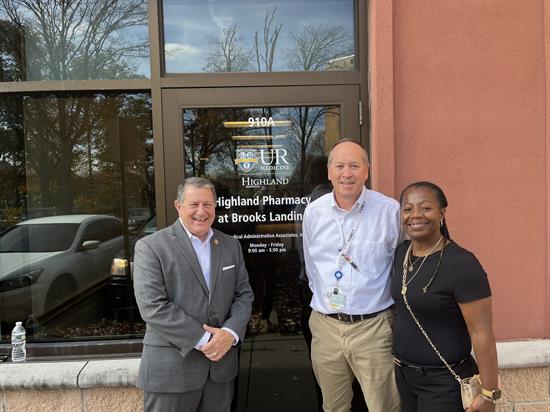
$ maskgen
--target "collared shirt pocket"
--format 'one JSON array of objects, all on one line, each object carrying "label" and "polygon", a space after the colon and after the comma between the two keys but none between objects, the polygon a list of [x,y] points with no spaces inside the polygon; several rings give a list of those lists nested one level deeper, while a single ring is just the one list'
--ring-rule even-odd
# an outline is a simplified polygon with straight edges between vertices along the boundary
[{"label": "collared shirt pocket", "polygon": [[364,241],[358,249],[359,257],[359,263],[361,270],[364,270],[371,277],[376,278],[386,273],[387,268],[391,264],[393,257],[393,252],[386,242],[382,241]]}]

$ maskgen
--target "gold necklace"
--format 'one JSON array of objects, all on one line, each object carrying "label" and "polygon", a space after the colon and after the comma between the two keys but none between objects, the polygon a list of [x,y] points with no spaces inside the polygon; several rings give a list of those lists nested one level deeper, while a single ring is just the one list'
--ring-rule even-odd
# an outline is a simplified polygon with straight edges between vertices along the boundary
[{"label": "gold necklace", "polygon": [[412,273],[414,264],[416,264],[421,258],[421,256],[416,257],[415,261],[413,262],[411,258],[412,252],[408,257],[408,269],[410,273],[411,271]]},{"label": "gold necklace", "polygon": [[406,281],[407,266],[406,262],[410,261],[410,257],[412,250],[412,241],[406,253],[406,258],[404,261],[404,269],[402,287],[401,294],[405,295],[407,291],[407,287],[414,278],[419,272],[424,263],[429,255],[434,251],[441,242],[444,237],[442,235],[439,239],[423,258],[419,266],[408,281]]}]

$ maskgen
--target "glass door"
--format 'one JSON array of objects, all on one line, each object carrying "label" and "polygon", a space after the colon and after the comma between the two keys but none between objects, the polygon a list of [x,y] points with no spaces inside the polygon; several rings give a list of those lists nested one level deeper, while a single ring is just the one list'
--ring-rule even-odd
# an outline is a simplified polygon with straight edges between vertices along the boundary
[{"label": "glass door", "polygon": [[[282,87],[164,90],[162,95],[166,194],[166,206],[173,203],[176,187],[186,176],[204,176],[215,182],[218,196],[215,227],[239,239],[242,246],[255,297],[253,313],[240,354],[240,371],[234,410],[287,410],[318,411],[320,403],[309,359],[310,335],[308,325],[310,294],[303,265],[301,231],[302,215],[307,205],[332,189],[327,177],[327,154],[334,143],[345,136],[359,140],[359,91],[357,86],[316,86],[312,87]],[[166,213],[168,224],[175,220],[177,213],[168,206]]]}]

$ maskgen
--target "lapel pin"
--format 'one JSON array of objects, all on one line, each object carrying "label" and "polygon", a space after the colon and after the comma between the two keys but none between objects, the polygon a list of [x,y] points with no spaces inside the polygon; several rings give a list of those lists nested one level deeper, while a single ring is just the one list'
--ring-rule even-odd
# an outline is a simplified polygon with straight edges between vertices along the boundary
[{"label": "lapel pin", "polygon": [[220,242],[216,239],[215,238],[213,242],[214,244],[215,245],[217,246],[219,243]]}]

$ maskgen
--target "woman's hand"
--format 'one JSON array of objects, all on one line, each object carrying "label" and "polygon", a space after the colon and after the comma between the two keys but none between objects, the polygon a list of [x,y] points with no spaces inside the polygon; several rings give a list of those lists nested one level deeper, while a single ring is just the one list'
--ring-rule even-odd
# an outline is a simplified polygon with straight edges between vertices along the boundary
[{"label": "woman's hand", "polygon": [[484,399],[481,395],[482,394],[478,394],[474,399],[471,406],[467,409],[466,408],[466,412],[494,412],[496,407],[494,403],[488,400]]}]

